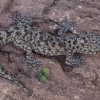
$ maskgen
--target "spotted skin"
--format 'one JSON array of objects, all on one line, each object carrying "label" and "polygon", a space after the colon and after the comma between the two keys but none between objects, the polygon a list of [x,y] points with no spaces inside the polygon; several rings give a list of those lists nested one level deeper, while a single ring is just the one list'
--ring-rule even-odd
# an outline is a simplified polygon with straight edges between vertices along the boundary
[{"label": "spotted skin", "polygon": [[0,77],[4,78],[13,82],[22,88],[27,94],[27,96],[32,96],[32,93],[26,88],[24,84],[20,81],[13,75],[6,70],[5,70],[3,66],[0,65]]},{"label": "spotted skin", "polygon": [[[29,67],[28,74],[30,77],[30,73],[33,65],[34,66],[39,67],[41,62],[35,59],[30,55],[32,55],[32,51],[34,51],[37,53],[44,55],[50,56],[54,56],[65,55],[66,57],[66,62],[65,60],[66,65],[74,65],[78,66],[81,64],[77,62],[81,62],[80,59],[73,59],[73,54],[77,52],[79,53],[86,54],[96,54],[100,52],[100,35],[97,33],[90,32],[86,33],[86,32],[82,34],[74,36],[56,36],[52,35],[49,33],[43,31],[39,28],[33,26],[32,24],[33,20],[30,18],[22,18],[17,15],[14,17],[11,18],[14,20],[14,21],[12,25],[4,30],[0,31],[0,47],[7,43],[12,42],[17,46],[26,51],[26,61]],[[28,90],[22,85],[20,81],[19,81],[15,78],[10,74],[8,74],[8,76],[6,78],[18,84],[28,93]],[[8,72],[4,71],[5,70],[1,67],[0,72],[1,77],[3,77],[5,78],[5,74],[8,73]],[[3,71],[6,73],[4,74],[3,75]],[[61,32],[63,30],[63,27],[62,29],[60,32]],[[67,30],[66,28],[65,32]],[[15,81],[17,80],[17,82]]]}]

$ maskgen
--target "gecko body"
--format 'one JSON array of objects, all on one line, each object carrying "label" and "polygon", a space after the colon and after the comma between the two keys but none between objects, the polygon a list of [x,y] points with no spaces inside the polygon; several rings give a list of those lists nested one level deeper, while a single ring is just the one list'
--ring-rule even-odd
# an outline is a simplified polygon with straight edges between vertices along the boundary
[{"label": "gecko body", "polygon": [[[26,61],[29,67],[28,74],[29,75],[32,68],[32,66],[39,66],[40,64],[40,62],[32,57],[32,51],[35,51],[37,53],[49,56],[54,56],[65,55],[66,57],[66,61],[64,62],[68,65],[81,65],[79,64],[81,63],[77,64],[79,62],[75,59],[73,59],[73,54],[77,52],[79,53],[86,54],[95,54],[100,52],[100,35],[97,33],[90,32],[86,33],[86,32],[82,34],[74,36],[56,36],[52,35],[49,33],[43,31],[39,28],[33,26],[32,23],[32,19],[28,18],[22,18],[17,16],[14,18],[14,22],[15,24],[10,27],[9,27],[4,30],[0,31],[0,47],[9,42],[13,42],[14,44],[15,45],[26,51]],[[4,71],[1,67],[0,72],[1,77],[4,77],[3,71]],[[16,83],[14,78],[10,77],[9,80],[14,81]],[[24,88],[25,92],[26,91],[24,86],[23,85],[19,85]],[[9,73],[8,76],[10,75]],[[19,80],[18,82],[20,83]],[[5,74],[7,74],[6,72]]]}]

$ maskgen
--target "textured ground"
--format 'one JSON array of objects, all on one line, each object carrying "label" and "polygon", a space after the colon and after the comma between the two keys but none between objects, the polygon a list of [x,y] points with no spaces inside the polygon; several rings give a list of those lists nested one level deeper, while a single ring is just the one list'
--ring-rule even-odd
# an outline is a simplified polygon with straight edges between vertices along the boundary
[{"label": "textured ground", "polygon": [[[100,55],[85,55],[86,63],[83,68],[79,68],[75,69],[69,73],[62,70],[60,62],[54,58],[50,58],[42,57],[38,54],[34,53],[33,54],[36,58],[42,62],[42,66],[40,67],[40,71],[43,67],[47,67],[49,68],[51,72],[51,76],[49,78],[46,83],[40,83],[35,76],[34,72],[32,72],[32,78],[29,78],[22,73],[27,73],[27,66],[28,65],[19,63],[21,59],[25,59],[24,51],[10,43],[2,47],[1,50],[6,51],[4,54],[4,52],[0,52],[0,64],[4,65],[7,70],[12,73],[24,83],[29,89],[33,91],[33,97],[27,97],[25,92],[19,87],[13,83],[2,78],[0,78],[0,100],[99,100],[100,96],[100,59],[99,61]],[[76,32],[80,34],[84,31],[91,31],[100,33],[100,0],[8,0],[0,0],[0,23],[3,27],[7,27],[11,22],[10,16],[10,12],[14,11],[18,11],[21,15],[22,16],[34,17],[35,25],[48,32],[50,32],[55,35],[59,27],[48,19],[51,19],[60,22],[66,18],[70,21],[75,21],[76,25],[75,24],[74,32]]]}]

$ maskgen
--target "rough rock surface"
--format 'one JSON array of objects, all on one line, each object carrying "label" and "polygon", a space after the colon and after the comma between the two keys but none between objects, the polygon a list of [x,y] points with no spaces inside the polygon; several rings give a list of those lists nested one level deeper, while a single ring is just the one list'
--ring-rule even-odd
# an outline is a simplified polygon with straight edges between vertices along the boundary
[{"label": "rough rock surface", "polygon": [[[86,62],[83,68],[76,68],[72,70],[74,71],[68,72],[64,72],[61,67],[61,65],[56,59],[52,58],[41,57],[39,54],[33,53],[34,57],[36,58],[42,62],[42,65],[39,70],[40,70],[44,67],[48,67],[50,69],[51,73],[51,74],[46,83],[40,83],[36,77],[34,72],[32,72],[32,78],[29,78],[22,73],[27,73],[27,66],[28,65],[19,63],[20,61],[21,60],[25,58],[24,51],[10,43],[11,44],[7,44],[0,49],[7,52],[3,53],[5,52],[0,52],[0,64],[4,65],[7,70],[13,74],[18,78],[31,90],[32,90],[34,95],[30,97],[27,97],[25,92],[19,87],[13,83],[2,78],[0,78],[0,100],[99,100],[100,98],[100,60],[99,62],[100,55],[85,55]],[[59,26],[58,26],[49,20],[48,19],[54,20],[58,22],[60,22],[66,18],[70,21],[75,21],[76,24],[74,28],[74,32],[80,34],[85,31],[91,31],[100,33],[100,0],[8,0],[0,0],[0,23],[1,27],[6,27],[11,23],[11,19],[8,17],[11,15],[10,12],[17,11],[21,14],[21,16],[33,17],[35,22],[37,26],[44,30],[48,32],[51,32],[51,34],[56,34],[56,33],[59,28]]]}]

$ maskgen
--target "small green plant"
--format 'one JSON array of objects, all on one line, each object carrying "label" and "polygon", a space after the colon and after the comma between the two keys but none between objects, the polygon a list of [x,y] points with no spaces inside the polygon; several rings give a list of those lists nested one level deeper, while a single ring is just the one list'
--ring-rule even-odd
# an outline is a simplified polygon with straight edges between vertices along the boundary
[{"label": "small green plant", "polygon": [[42,72],[37,72],[36,70],[32,68],[35,73],[36,73],[37,77],[39,80],[39,81],[44,83],[45,81],[46,83],[46,77],[47,79],[50,75],[50,72],[48,68],[44,68],[40,71]]},{"label": "small green plant", "polygon": [[43,73],[39,72],[38,71],[37,76],[40,82],[46,82],[46,77],[41,74]]},{"label": "small green plant", "polygon": [[50,72],[48,68],[43,68],[41,72],[43,76],[44,75],[47,79],[50,75]]}]

